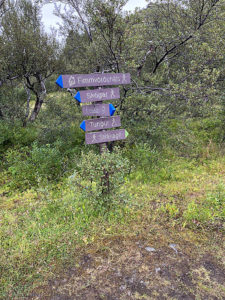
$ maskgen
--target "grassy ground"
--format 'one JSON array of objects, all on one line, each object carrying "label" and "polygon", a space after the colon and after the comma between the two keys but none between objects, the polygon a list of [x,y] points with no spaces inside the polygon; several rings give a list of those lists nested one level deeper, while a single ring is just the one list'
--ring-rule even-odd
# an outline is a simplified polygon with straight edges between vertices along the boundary
[{"label": "grassy ground", "polygon": [[88,201],[84,199],[64,181],[56,187],[47,189],[31,190],[24,193],[7,193],[2,184],[0,206],[1,241],[0,258],[0,299],[23,299],[29,295],[28,299],[225,299],[223,243],[225,186],[225,156],[219,156],[199,162],[182,158],[167,162],[164,168],[156,171],[152,174],[152,180],[145,181],[145,171],[135,171],[124,188],[129,192],[130,203],[118,205],[105,216],[99,215],[93,211]]}]

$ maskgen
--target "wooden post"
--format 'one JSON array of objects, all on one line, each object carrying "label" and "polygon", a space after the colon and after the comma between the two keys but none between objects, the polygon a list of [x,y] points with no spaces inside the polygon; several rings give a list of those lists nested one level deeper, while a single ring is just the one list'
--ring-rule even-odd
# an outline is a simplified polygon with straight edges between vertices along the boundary
[{"label": "wooden post", "polygon": [[[103,174],[104,172],[104,176],[101,178],[102,184],[103,190],[102,188],[102,193],[105,194],[109,193],[110,184],[109,179],[109,175],[106,169],[104,167]],[[107,151],[107,143],[100,143],[99,146],[100,155],[101,155],[105,152]],[[103,102],[104,101],[99,101],[99,104],[102,104]],[[100,89],[103,87],[97,87]],[[99,131],[103,131],[105,130],[101,130]],[[99,118],[101,118],[100,116]]]},{"label": "wooden post", "polygon": [[[119,98],[120,94],[119,88],[113,88],[109,89],[108,87],[99,93],[95,90],[92,96],[92,92],[79,91],[74,97],[79,103],[88,102],[97,102],[100,104],[92,105],[87,105],[82,111],[83,115],[92,116],[97,116],[97,118],[103,118],[105,119],[99,122],[93,121],[91,127],[88,121],[87,131],[93,131],[95,123],[96,125],[96,130],[101,131],[101,133],[95,132],[85,133],[85,140],[86,144],[99,144],[99,149],[101,155],[107,151],[107,142],[110,142],[125,139],[128,134],[124,129],[108,131],[109,128],[120,127],[120,117],[113,118],[111,124],[106,117],[112,116],[115,111],[115,107],[111,104],[107,105],[103,104],[103,100],[110,100]],[[99,90],[104,86],[110,86],[130,84],[130,73],[99,73],[97,72],[92,74],[71,74],[61,75],[57,78],[56,83],[58,85],[62,88],[66,88],[89,87],[98,87]],[[102,185],[102,193],[105,194],[109,193],[110,189],[109,172],[105,169],[103,169],[103,175],[101,179]],[[86,121],[83,121],[79,127],[86,132]],[[102,104],[97,108],[96,106]]]},{"label": "wooden post", "polygon": [[[99,147],[100,154],[102,154],[107,151],[107,143],[101,143],[100,142]],[[100,104],[101,104],[104,102],[102,101],[97,102]],[[98,87],[100,89],[103,87]],[[104,130],[100,130],[98,131],[102,131]],[[101,118],[100,116],[99,118]]]}]

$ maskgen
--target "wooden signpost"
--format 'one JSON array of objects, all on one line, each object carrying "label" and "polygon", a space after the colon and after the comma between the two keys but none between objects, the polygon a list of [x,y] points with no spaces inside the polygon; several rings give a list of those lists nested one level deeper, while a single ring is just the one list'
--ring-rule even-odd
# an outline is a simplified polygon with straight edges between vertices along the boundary
[{"label": "wooden signpost", "polygon": [[77,93],[74,97],[78,102],[82,103],[91,102],[95,102],[99,101],[108,100],[119,99],[120,97],[120,92],[119,88],[106,88],[108,89],[104,89],[86,90],[77,92]]},{"label": "wooden signpost", "polygon": [[62,88],[70,88],[83,87],[96,86],[94,87],[100,86],[117,85],[121,85],[130,84],[130,74],[128,73],[96,73],[92,74],[84,74],[64,75],[60,75],[56,81],[56,85],[57,84]]},{"label": "wooden signpost", "polygon": [[89,131],[102,130],[121,126],[121,123],[120,116],[115,116],[107,118],[102,118],[85,120],[81,123],[80,128],[85,131]]},{"label": "wooden signpost", "polygon": [[82,106],[82,112],[84,116],[104,116],[104,117],[108,116],[112,116],[116,110],[114,106],[111,104],[91,104],[93,105],[88,105]]},{"label": "wooden signpost", "polygon": [[[85,140],[86,144],[100,144],[100,152],[102,152],[103,146],[107,142],[116,141],[126,139],[128,133],[125,129],[107,130],[108,129],[121,126],[120,116],[112,116],[116,110],[112,104],[103,104],[102,101],[107,100],[120,99],[120,91],[118,87],[116,88],[103,88],[78,91],[74,98],[81,103],[94,103],[89,105],[82,105],[82,112],[84,116],[96,116],[100,118],[85,120],[81,123],[80,128],[85,131]],[[56,81],[56,83],[62,88],[93,87],[107,86],[114,85],[121,85],[130,84],[130,73],[95,73],[93,74],[84,74],[64,75],[60,75]],[[94,131],[92,133],[87,131]],[[97,133],[96,130],[100,130]]]},{"label": "wooden signpost", "polygon": [[126,139],[127,135],[128,137],[128,132],[124,129],[117,129],[119,130],[105,131],[96,132],[86,133],[85,136],[85,140],[86,144],[98,144],[112,141],[116,141]]}]

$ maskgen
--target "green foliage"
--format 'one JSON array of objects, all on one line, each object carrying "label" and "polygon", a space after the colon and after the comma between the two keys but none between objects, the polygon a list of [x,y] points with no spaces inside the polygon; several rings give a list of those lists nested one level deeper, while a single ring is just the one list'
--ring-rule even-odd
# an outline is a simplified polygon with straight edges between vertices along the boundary
[{"label": "green foliage", "polygon": [[[126,49],[125,34],[129,24],[125,22],[123,15],[122,9],[127,2],[123,0],[113,0],[107,1],[103,0],[85,1],[79,2],[67,0],[70,9],[70,13],[60,13],[59,16],[63,19],[64,23],[62,30],[67,37],[63,58],[65,60],[69,70],[76,70],[77,73],[85,73],[90,70],[97,71],[109,70],[112,72],[118,72],[125,65],[124,49]],[[73,19],[71,23],[71,15],[76,15]]]},{"label": "green foliage", "polygon": [[[117,149],[115,154],[105,153],[103,165],[100,155],[92,151],[77,158],[79,166],[73,176],[69,178],[69,183],[61,181],[45,188],[42,184],[37,188],[23,192],[15,190],[10,194],[2,194],[0,201],[0,213],[1,225],[0,230],[1,246],[0,265],[1,269],[0,286],[0,293],[6,298],[24,298],[34,288],[45,282],[65,267],[66,263],[74,264],[74,254],[83,253],[82,250],[89,244],[99,247],[98,238],[104,245],[104,237],[119,235],[134,237],[135,241],[140,233],[149,232],[146,228],[156,228],[158,240],[160,229],[167,234],[167,228],[170,228],[169,239],[172,231],[177,235],[181,233],[182,240],[198,229],[204,235],[204,229],[212,229],[221,230],[224,219],[224,207],[225,191],[221,175],[224,171],[224,157],[217,156],[217,160],[206,162],[202,165],[184,158],[177,158],[173,161],[163,159],[163,172],[159,175],[160,169],[156,169],[144,184],[142,178],[148,176],[148,148],[142,145],[142,150],[138,154],[146,158],[145,164],[137,171],[143,175],[137,180],[134,175],[125,185],[121,185],[125,178],[118,173],[126,174],[128,161],[123,156],[128,154],[127,150],[123,153]],[[114,170],[112,181],[115,194],[104,195],[104,189],[99,176],[105,175],[104,170],[106,166],[110,170]],[[36,159],[39,155],[43,158],[42,165],[46,162],[44,156],[54,153],[52,146],[33,146]],[[124,202],[123,190],[129,193],[129,203]],[[222,183],[215,188],[215,184],[219,181]],[[18,152],[14,155],[23,155]],[[103,192],[100,196],[99,190]]]},{"label": "green foliage", "polygon": [[9,185],[13,188],[17,188],[24,189],[41,184],[45,184],[49,181],[56,180],[54,181],[58,181],[65,171],[65,157],[62,156],[59,149],[60,143],[53,145],[48,144],[44,146],[39,146],[36,142],[32,144],[31,150],[29,147],[23,147],[11,149],[8,150],[5,155],[6,164],[8,165],[8,172],[11,179]]},{"label": "green foliage", "polygon": [[[89,226],[92,219],[87,211],[89,207],[76,196],[68,193],[67,197],[62,198],[60,193],[54,193],[58,196],[54,200],[47,190],[43,190],[38,193],[31,191],[27,194],[26,202],[21,206],[12,210],[1,209],[0,215],[1,217],[1,249],[0,264],[2,275],[0,281],[0,294],[4,296],[6,292],[12,292],[10,286],[14,286],[13,296],[20,298],[22,293],[34,282],[38,283],[46,273],[54,270],[55,261],[60,258],[64,261],[69,258],[68,253],[82,242],[82,235],[87,227]],[[8,230],[12,231],[12,234],[8,235]],[[15,286],[20,282],[19,288]],[[20,198],[19,194],[16,199]]]},{"label": "green foliage", "polygon": [[222,138],[223,134],[222,127],[222,123],[220,119],[213,117],[209,117],[205,118],[192,118],[185,121],[178,119],[174,119],[165,121],[160,127],[161,131],[161,139],[163,139],[164,147],[169,148],[177,154],[183,156],[191,158],[191,157],[199,159],[206,159],[215,153],[214,149],[221,145],[222,145]]},{"label": "green foliage", "polygon": [[0,156],[3,156],[4,152],[10,147],[16,146],[19,147],[28,146],[35,140],[37,136],[37,132],[36,128],[32,126],[25,128],[21,127],[20,121],[15,124],[9,123],[2,120],[0,120],[0,133],[1,131],[0,140]]},{"label": "green foliage", "polygon": [[[225,187],[223,183],[221,183],[214,187],[212,191],[207,193],[203,191],[204,195],[195,199],[189,199],[184,196],[186,192],[179,191],[179,193],[174,195],[164,195],[166,201],[160,205],[157,211],[158,216],[159,220],[161,218],[160,222],[164,222],[165,220],[169,220],[174,226],[180,224],[183,228],[187,227],[195,229],[198,228],[211,230],[215,229],[220,230],[224,229],[223,225],[225,217]],[[187,191],[187,186],[183,188]],[[194,191],[192,195],[195,195]]]},{"label": "green foliage", "polygon": [[121,187],[125,181],[125,176],[129,170],[129,163],[128,159],[122,156],[122,152],[119,148],[115,148],[112,153],[108,151],[103,152],[101,155],[97,154],[92,151],[90,151],[86,154],[83,152],[80,159],[77,164],[77,169],[75,173],[70,177],[71,183],[74,187],[76,189],[80,190],[84,198],[90,200],[90,204],[99,209],[100,211],[113,206],[116,203],[125,201],[125,195],[121,191]]},{"label": "green foliage", "polygon": [[[216,118],[211,117],[209,118],[198,118],[185,120],[175,119],[170,119],[165,121],[156,129],[151,132],[151,134],[144,136],[144,133],[150,124],[146,124],[144,128],[128,129],[132,134],[125,148],[126,155],[131,162],[133,167],[130,178],[134,179],[135,178],[144,182],[164,182],[169,180],[173,180],[176,178],[175,174],[176,166],[174,166],[172,162],[177,161],[177,157],[187,157],[187,163],[181,162],[180,168],[186,167],[191,168],[199,161],[203,163],[217,155],[218,151],[223,148],[222,139],[223,135],[222,124],[221,120]],[[141,136],[142,142],[138,141]],[[146,172],[142,173],[144,169]]]},{"label": "green foliage", "polygon": [[187,224],[191,226],[205,226],[207,227],[212,226],[217,228],[222,227],[222,223],[224,222],[225,218],[225,186],[222,184],[218,185],[214,192],[209,194],[199,202],[193,201],[188,204],[183,214],[184,222],[185,226]]},{"label": "green foliage", "polygon": [[176,218],[176,217],[179,213],[179,209],[176,204],[177,203],[166,203],[166,204],[161,206],[159,211],[160,211],[165,214],[169,216],[167,217],[170,219]]},{"label": "green foliage", "polygon": [[198,141],[202,141],[203,143],[208,144],[210,141],[218,144],[222,143],[223,135],[223,128],[222,130],[223,123],[220,119],[213,117],[209,117],[211,118],[205,118],[190,120],[189,121],[187,125],[190,130],[194,132],[195,137]]},{"label": "green foliage", "polygon": [[62,141],[63,146],[69,151],[73,151],[74,147],[83,147],[84,136],[83,132],[80,130],[79,126],[82,121],[82,116],[80,108],[70,94],[63,91],[59,91],[50,94],[47,98],[44,105],[44,109],[40,112],[39,117],[37,121],[37,126],[39,129],[39,133],[37,138],[40,144],[52,144],[58,140]]},{"label": "green foliage", "polygon": [[[162,169],[165,164],[165,160],[166,160],[165,154],[161,151],[157,150],[157,148],[153,146],[149,145],[149,143],[145,142],[147,143],[136,143],[132,145],[132,146],[128,144],[125,150],[126,151],[126,155],[130,161],[132,165],[132,172],[131,172],[129,177],[132,179],[142,180],[143,182],[163,180],[164,179],[158,177],[157,180],[154,175],[157,171],[158,176],[160,169],[162,173]],[[143,170],[145,170],[144,174]]]},{"label": "green foliage", "polygon": [[115,230],[119,224],[124,222],[126,218],[129,218],[129,209],[121,205],[117,204],[113,209],[109,211],[106,217],[101,214],[97,214],[90,202],[90,198],[85,198],[82,191],[71,189],[71,185],[64,184],[55,185],[53,190],[46,188],[41,188],[37,191],[29,190],[25,193],[15,193],[12,197],[10,202],[0,202],[1,207],[0,212],[1,225],[0,230],[1,246],[0,265],[1,272],[0,281],[0,296],[7,298],[22,298],[29,293],[32,288],[39,286],[42,282],[51,278],[53,274],[64,268],[66,263],[74,263],[74,253],[76,253],[75,263],[82,251],[80,249],[90,243],[102,233],[107,228],[115,226]]},{"label": "green foliage", "polygon": [[[136,10],[134,14],[122,12],[125,0],[66,1],[72,11],[63,16],[63,28],[66,39],[60,59],[56,39],[44,33],[41,25],[38,4],[28,0],[19,0],[9,4],[0,21],[0,144],[1,168],[0,212],[1,228],[0,268],[4,275],[0,277],[0,288],[4,289],[3,296],[23,298],[26,288],[41,281],[46,274],[52,274],[56,266],[70,260],[78,245],[85,245],[93,241],[94,236],[105,230],[110,222],[115,223],[116,232],[121,229],[118,224],[126,221],[127,215],[135,220],[145,218],[149,224],[155,220],[159,224],[199,229],[221,229],[225,211],[224,204],[225,196],[223,183],[214,188],[224,173],[224,158],[219,156],[225,140],[225,103],[223,93],[224,71],[224,1],[153,1],[145,10]],[[82,120],[81,108],[69,93],[56,91],[55,80],[58,76],[56,69],[64,73],[121,72],[131,72],[132,84],[120,89],[121,99],[116,102],[117,111],[121,116],[123,125],[130,133],[126,143],[121,142],[124,152],[117,148],[111,153],[107,151],[100,155],[88,149],[97,149],[96,146],[84,147],[84,134],[78,127]],[[29,118],[37,121],[31,126],[23,127]],[[211,169],[215,169],[214,177],[210,177]],[[218,162],[209,162],[218,156]],[[64,181],[69,177],[69,185]],[[128,191],[133,189],[128,198]],[[53,74],[52,80],[47,79]],[[72,95],[77,91],[71,90]]]},{"label": "green foliage", "polygon": [[134,162],[135,168],[144,167],[150,170],[152,166],[158,167],[163,165],[164,158],[168,158],[173,159],[174,156],[179,156],[200,159],[200,160],[210,158],[211,155],[214,155],[216,148],[223,147],[223,138],[224,134],[223,127],[223,123],[220,118],[212,117],[205,118],[190,118],[186,120],[175,118],[164,120],[159,126],[154,128],[153,125],[143,122],[143,126],[139,125],[128,129],[131,134],[131,136],[128,142],[128,152]]},{"label": "green foliage", "polygon": [[221,133],[222,131],[222,140],[224,143],[225,139],[225,96],[224,94],[221,98],[221,101],[222,109],[220,113],[220,118],[222,122]]},{"label": "green foliage", "polygon": [[[34,122],[42,106],[46,93],[45,80],[50,77],[57,67],[58,44],[54,36],[48,36],[43,30],[40,18],[40,8],[37,3],[27,0],[20,0],[15,3],[9,1],[10,7],[3,16],[0,23],[1,27],[0,38],[1,38],[0,49],[0,62],[0,77],[1,85],[4,84],[8,89],[12,87],[12,83],[17,84],[24,87],[24,90],[27,95],[25,99],[20,99],[17,104],[16,113],[19,109],[23,111],[23,118],[24,124],[29,120]],[[30,105],[31,95],[35,97],[35,104],[32,110]],[[27,97],[27,107],[21,107],[21,101],[24,103]],[[1,113],[4,117],[4,110],[1,110]]]},{"label": "green foliage", "polygon": [[0,88],[0,110],[2,114],[4,117],[5,122],[15,123],[19,123],[17,122],[20,121],[24,120],[25,116],[25,112],[24,105],[26,101],[26,94],[24,89],[23,89],[22,85],[16,87],[16,86],[11,85],[9,89],[9,87],[4,87],[4,86]]}]

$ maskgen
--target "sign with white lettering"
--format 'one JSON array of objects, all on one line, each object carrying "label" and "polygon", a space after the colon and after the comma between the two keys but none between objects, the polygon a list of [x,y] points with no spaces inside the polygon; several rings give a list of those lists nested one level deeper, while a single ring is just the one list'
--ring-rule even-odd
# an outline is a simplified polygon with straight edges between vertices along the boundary
[{"label": "sign with white lettering", "polygon": [[[128,135],[126,129],[104,130],[122,126],[121,125],[120,115],[112,117],[116,109],[111,103],[109,104],[102,103],[102,101],[107,100],[120,99],[120,90],[117,86],[116,88],[105,88],[93,89],[78,91],[74,97],[79,103],[93,103],[90,105],[81,105],[83,116],[95,116],[101,118],[84,120],[79,127],[85,131],[85,140],[86,144],[100,144],[100,153],[103,152],[104,143],[126,139]],[[94,73],[92,74],[82,74],[60,75],[56,81],[56,84],[63,88],[92,87],[96,87],[131,84],[130,73]],[[100,130],[99,133],[95,131]]]},{"label": "sign with white lettering", "polygon": [[85,120],[81,123],[80,128],[87,132],[87,131],[91,131],[107,129],[121,126],[120,116],[114,116],[112,117],[105,118],[101,118],[95,119]]},{"label": "sign with white lettering", "polygon": [[77,92],[77,93],[74,97],[78,102],[83,103],[90,102],[94,102],[106,100],[119,99],[120,97],[120,92],[119,88],[108,88],[106,89],[102,89],[86,90]]},{"label": "sign with white lettering", "polygon": [[95,73],[93,74],[84,74],[64,75],[60,75],[56,81],[57,84],[62,88],[74,88],[78,87],[97,86],[117,85],[121,85],[130,84],[130,74],[128,73]]},{"label": "sign with white lettering", "polygon": [[114,106],[111,104],[91,104],[93,105],[88,105],[82,106],[82,112],[84,116],[112,116],[116,110]]},{"label": "sign with white lettering", "polygon": [[86,133],[85,136],[85,140],[86,144],[95,144],[108,142],[112,141],[116,141],[126,139],[126,138],[128,135],[127,131],[124,129],[119,129],[117,130],[105,131]]}]

